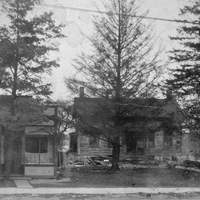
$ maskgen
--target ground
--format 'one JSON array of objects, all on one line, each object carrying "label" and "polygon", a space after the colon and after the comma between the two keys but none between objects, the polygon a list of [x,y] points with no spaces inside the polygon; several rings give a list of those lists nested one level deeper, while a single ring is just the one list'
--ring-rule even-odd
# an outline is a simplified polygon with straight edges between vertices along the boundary
[{"label": "ground", "polygon": [[[104,170],[93,170],[86,168],[80,168],[82,169],[70,170],[65,170],[65,178],[60,180],[50,179],[41,179],[27,180],[29,184],[36,188],[41,187],[102,187],[161,187],[200,187],[200,173],[190,173],[189,175],[185,175],[183,169],[159,169],[161,168],[153,169],[124,169],[117,172],[113,172]],[[0,187],[16,187],[15,182],[11,180],[8,181],[4,180],[0,180]]]},{"label": "ground", "polygon": [[0,194],[0,200],[67,200],[114,200],[149,200],[147,199],[154,200],[180,200],[178,199],[185,200],[199,200],[200,198],[200,194],[195,194],[177,195],[173,194],[165,195],[161,195],[141,194],[136,194],[112,195],[76,195],[70,194],[72,195],[67,194],[65,195],[5,195],[1,196]]},{"label": "ground", "polygon": [[0,188],[5,187],[15,187],[15,185],[13,181],[11,180],[0,180]]},{"label": "ground", "polygon": [[106,171],[102,170],[89,170],[84,168],[82,169],[77,169],[71,172],[66,169],[65,177],[70,177],[71,181],[61,182],[60,183],[34,182],[30,183],[35,187],[200,187],[200,173],[192,173],[188,175],[183,175],[183,170],[179,169],[124,169],[117,172]]}]

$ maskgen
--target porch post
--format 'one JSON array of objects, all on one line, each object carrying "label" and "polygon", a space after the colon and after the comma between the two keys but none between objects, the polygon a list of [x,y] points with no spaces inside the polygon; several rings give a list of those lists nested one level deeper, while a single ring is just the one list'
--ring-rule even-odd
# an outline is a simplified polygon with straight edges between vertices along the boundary
[{"label": "porch post", "polygon": [[55,134],[53,137],[53,153],[54,167],[54,175],[56,175],[57,169],[58,165],[57,167],[58,163],[56,162],[58,162],[57,147],[57,137]]},{"label": "porch post", "polygon": [[81,135],[79,131],[78,130],[77,141],[77,152],[79,156],[80,154],[80,139]]},{"label": "porch post", "polygon": [[2,135],[0,135],[1,140],[0,145],[0,147],[1,151],[0,149],[1,156],[0,154],[1,158],[1,164],[4,164],[4,136]]},{"label": "porch post", "polygon": [[4,162],[4,143],[2,134],[0,131],[0,174],[2,174],[2,166]]},{"label": "porch post", "polygon": [[25,133],[22,137],[22,141],[21,154],[22,154],[21,159],[21,164],[24,165],[25,165]]}]

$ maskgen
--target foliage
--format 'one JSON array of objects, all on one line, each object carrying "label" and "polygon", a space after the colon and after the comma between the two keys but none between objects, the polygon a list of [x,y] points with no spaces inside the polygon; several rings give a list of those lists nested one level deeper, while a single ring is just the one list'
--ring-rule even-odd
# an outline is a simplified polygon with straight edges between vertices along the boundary
[{"label": "foliage", "polygon": [[179,47],[172,50],[170,58],[176,63],[176,68],[172,70],[173,76],[167,83],[170,88],[176,93],[180,100],[187,115],[187,119],[186,125],[192,128],[199,124],[200,120],[200,114],[199,110],[200,110],[199,104],[200,94],[200,24],[199,26],[200,20],[200,1],[195,1],[189,5],[184,7],[181,11],[180,15],[185,18],[190,19],[191,24],[185,24],[179,27],[177,31],[177,37],[171,37],[171,39],[179,44]]},{"label": "foliage", "polygon": [[72,105],[71,107],[70,102],[60,101],[58,101],[57,104],[60,109],[58,113],[58,124],[57,122],[58,128],[58,133],[63,134],[69,129],[74,127],[75,123],[72,114],[73,116],[72,109]]},{"label": "foliage", "polygon": [[129,15],[137,15],[137,9],[134,1],[123,1],[111,0],[106,6],[106,10],[110,11],[110,15],[106,15],[101,18],[94,18],[94,24],[96,31],[94,35],[90,40],[93,48],[92,53],[88,55],[84,52],[75,62],[75,67],[80,74],[84,76],[84,80],[73,78],[66,81],[68,86],[72,91],[77,92],[79,87],[83,86],[86,88],[88,95],[104,97],[108,95],[114,98],[118,92],[121,97],[126,99],[138,96],[152,96],[155,91],[154,83],[161,69],[159,63],[158,56],[158,52],[153,52],[152,36],[150,33],[151,29],[143,24],[141,18],[133,18]]},{"label": "foliage", "polygon": [[5,134],[6,152],[5,172],[6,176],[9,176],[12,164],[13,157],[12,150],[14,140],[13,140],[17,133],[23,134],[26,126],[32,124],[38,123],[44,120],[43,109],[43,105],[39,98],[47,97],[51,94],[50,83],[46,83],[44,80],[46,75],[51,72],[52,69],[59,66],[56,60],[52,59],[49,55],[52,51],[57,51],[58,47],[53,42],[53,40],[65,37],[61,32],[64,26],[56,23],[53,18],[53,13],[49,12],[45,12],[39,16],[34,16],[34,9],[36,5],[40,3],[40,0],[2,0],[3,9],[8,18],[8,24],[0,26],[0,57],[1,63],[0,68],[3,73],[0,78],[0,88],[7,94],[8,102],[3,99],[0,109],[0,126],[2,126]]},{"label": "foliage", "polygon": [[42,79],[44,78],[43,74],[50,72],[52,68],[60,66],[59,64],[48,56],[51,51],[55,51],[59,49],[52,43],[53,39],[61,38],[64,36],[61,32],[63,25],[57,25],[52,17],[53,13],[49,13],[45,12],[39,16],[35,16],[31,17],[31,13],[33,12],[34,6],[38,4],[40,0],[12,0],[8,1],[4,0],[3,3],[4,10],[8,18],[9,23],[5,26],[0,26],[0,44],[0,56],[2,60],[1,66],[5,68],[6,66],[6,73],[1,82],[1,88],[6,91],[14,95],[41,95],[48,96],[51,92],[49,83],[43,83]]},{"label": "foliage", "polygon": [[[96,97],[96,105],[89,105],[98,107],[95,117],[99,116],[100,120],[99,123],[103,124],[103,126],[94,126],[93,120],[87,120],[92,118],[92,115],[88,118],[83,114],[81,119],[79,115],[79,123],[82,129],[91,129],[90,134],[98,133],[99,137],[104,136],[109,134],[109,140],[113,147],[113,165],[117,166],[116,162],[119,158],[119,152],[120,140],[119,136],[124,134],[124,127],[121,119],[126,113],[128,106],[124,109],[123,104],[129,104],[133,98],[140,97],[149,97],[154,95],[156,90],[155,89],[156,81],[161,72],[161,68],[158,55],[153,46],[152,36],[150,33],[151,29],[143,24],[142,18],[134,18],[130,15],[137,15],[137,9],[135,1],[123,0],[111,0],[105,5],[105,9],[110,13],[101,17],[97,17],[94,19],[95,33],[90,39],[92,47],[92,52],[88,54],[84,53],[75,61],[75,67],[80,74],[82,79],[75,78],[67,79],[66,84],[73,92],[77,92],[80,86],[84,87],[86,90],[86,94],[90,97]],[[86,113],[87,116],[90,112],[89,106],[85,106],[89,109]]]},{"label": "foliage", "polygon": [[[59,64],[48,56],[50,52],[58,50],[58,48],[54,45],[53,40],[64,37],[64,36],[61,32],[64,25],[57,25],[52,17],[53,13],[49,13],[45,12],[38,16],[32,16],[33,11],[35,6],[41,2],[38,0],[3,0],[3,9],[8,19],[8,24],[6,25],[0,26],[0,47],[1,69],[2,73],[0,87],[11,96],[9,97],[9,110],[10,114],[2,120],[0,122],[1,125],[5,123],[5,119],[9,121],[11,120],[14,124],[10,124],[10,126],[17,126],[18,123],[14,119],[20,118],[20,123],[24,122],[24,126],[28,123],[28,119],[33,120],[33,116],[35,116],[35,121],[40,115],[42,102],[30,98],[30,95],[36,97],[49,96],[51,92],[49,83],[43,83],[44,75],[50,72],[52,68],[60,66]],[[37,109],[38,106],[38,116],[33,115]],[[3,110],[3,105],[1,105],[1,106]]]}]

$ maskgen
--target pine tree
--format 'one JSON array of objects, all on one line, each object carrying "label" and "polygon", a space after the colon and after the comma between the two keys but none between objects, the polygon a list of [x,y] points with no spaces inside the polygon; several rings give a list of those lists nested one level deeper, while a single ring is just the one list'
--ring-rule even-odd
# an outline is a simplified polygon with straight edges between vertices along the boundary
[{"label": "pine tree", "polygon": [[[6,106],[1,105],[1,111],[4,109],[9,108],[0,119],[0,124],[3,130],[4,130],[7,149],[6,154],[7,161],[5,166],[7,176],[9,175],[12,163],[11,164],[12,156],[12,149],[14,138],[18,133],[24,133],[24,129],[27,124],[30,124],[37,119],[42,119],[41,113],[43,112],[39,101],[33,102],[28,96],[40,98],[47,97],[51,94],[50,84],[43,82],[44,76],[48,74],[54,67],[58,67],[60,65],[54,60],[49,57],[49,52],[59,50],[53,43],[53,39],[58,39],[64,37],[64,36],[61,32],[64,26],[56,23],[52,17],[54,13],[46,12],[38,16],[33,16],[35,6],[41,2],[38,0],[3,0],[3,8],[8,20],[8,24],[0,27],[0,48],[1,68],[3,72],[3,76],[0,77],[1,79],[0,87],[5,93],[10,95],[8,103]],[[24,95],[28,101],[22,101]]]},{"label": "pine tree", "polygon": [[50,72],[52,68],[60,66],[56,61],[49,58],[48,55],[49,52],[59,50],[52,41],[55,39],[63,37],[63,35],[61,32],[63,25],[57,25],[52,17],[53,13],[45,12],[39,16],[30,17],[30,14],[33,10],[35,5],[39,3],[39,0],[12,0],[8,1],[4,1],[4,9],[7,15],[9,22],[8,26],[0,26],[0,43],[5,45],[1,45],[0,50],[2,61],[2,66],[6,67],[7,76],[3,79],[1,84],[1,88],[11,93],[14,97],[18,95],[41,95],[46,96],[51,94],[50,88],[50,84],[46,84],[42,82],[43,74]]},{"label": "pine tree", "polygon": [[[151,28],[144,25],[141,18],[133,18],[132,15],[137,15],[137,11],[135,1],[123,0],[111,0],[105,5],[105,9],[110,13],[101,17],[96,17],[94,20],[95,34],[90,40],[92,47],[92,53],[88,54],[83,53],[75,62],[75,67],[81,75],[82,79],[72,78],[66,81],[68,88],[75,92],[78,92],[80,85],[86,89],[86,94],[90,97],[98,97],[103,99],[101,103],[99,103],[99,113],[97,110],[95,117],[101,118],[102,129],[98,130],[94,125],[90,115],[88,121],[86,107],[82,109],[86,111],[85,117],[79,118],[79,125],[82,124],[81,128],[93,130],[87,132],[92,134],[96,137],[95,132],[107,139],[111,142],[113,148],[112,155],[112,169],[118,169],[118,165],[120,150],[120,137],[123,133],[122,110],[121,104],[128,103],[135,97],[147,97],[152,96],[155,92],[155,80],[157,79],[160,69],[158,54],[153,51],[152,37],[150,33]],[[109,101],[107,101],[107,97],[109,97]]]},{"label": "pine tree", "polygon": [[171,39],[179,44],[179,48],[176,48],[171,51],[171,55],[170,59],[176,63],[176,67],[172,71],[173,77],[167,81],[168,86],[174,91],[182,102],[184,109],[186,109],[187,117],[187,127],[189,124],[189,128],[193,128],[199,125],[200,119],[200,87],[200,1],[194,1],[192,5],[186,6],[182,9],[180,15],[185,18],[190,19],[191,24],[186,24],[182,25],[178,28],[176,37],[171,37]]}]

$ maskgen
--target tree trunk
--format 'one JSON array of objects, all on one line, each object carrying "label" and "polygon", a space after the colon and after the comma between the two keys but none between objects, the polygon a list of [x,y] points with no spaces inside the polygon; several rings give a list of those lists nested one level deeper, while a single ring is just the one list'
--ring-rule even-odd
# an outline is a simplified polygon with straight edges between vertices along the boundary
[{"label": "tree trunk", "polygon": [[119,164],[120,150],[120,137],[115,137],[114,140],[113,144],[111,145],[113,145],[112,150],[112,163],[111,170],[117,171],[118,169],[119,171],[119,166],[118,162]]}]

